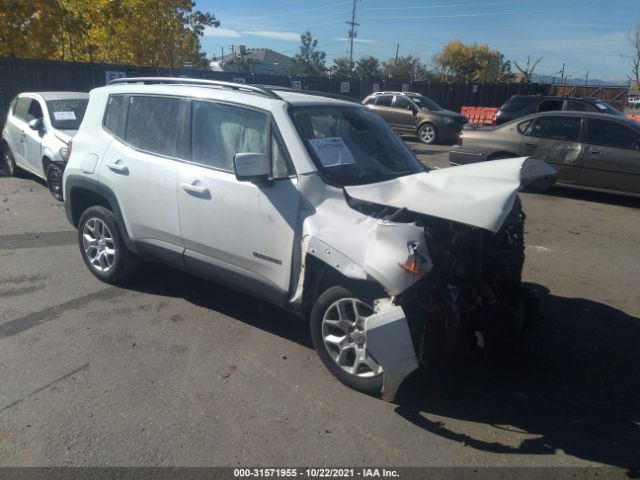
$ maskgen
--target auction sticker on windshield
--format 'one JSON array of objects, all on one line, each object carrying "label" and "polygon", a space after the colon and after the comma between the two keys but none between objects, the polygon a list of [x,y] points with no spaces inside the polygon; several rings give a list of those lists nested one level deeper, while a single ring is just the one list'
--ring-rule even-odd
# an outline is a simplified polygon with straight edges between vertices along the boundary
[{"label": "auction sticker on windshield", "polygon": [[53,112],[54,117],[56,121],[76,120],[76,116],[74,111],[56,111],[58,112]]},{"label": "auction sticker on windshield", "polygon": [[326,137],[328,138],[314,139],[309,139],[310,143],[317,155],[320,161],[324,167],[330,167],[339,165],[352,164],[356,163],[349,149],[341,137]]}]

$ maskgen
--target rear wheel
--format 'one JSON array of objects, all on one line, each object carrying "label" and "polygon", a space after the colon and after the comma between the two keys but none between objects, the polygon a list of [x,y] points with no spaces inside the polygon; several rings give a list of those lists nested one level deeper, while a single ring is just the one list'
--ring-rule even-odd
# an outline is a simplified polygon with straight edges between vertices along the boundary
[{"label": "rear wheel", "polygon": [[429,123],[425,123],[421,125],[418,131],[418,136],[421,142],[427,144],[432,144],[436,143],[437,139],[437,129],[433,124]]},{"label": "rear wheel", "polygon": [[46,175],[47,183],[49,190],[53,197],[60,201],[64,200],[63,199],[62,188],[62,184],[63,172],[62,168],[55,164],[52,164],[48,166]]},{"label": "rear wheel", "polygon": [[330,372],[346,385],[356,390],[369,394],[379,394],[382,387],[382,368],[367,350],[365,327],[366,318],[374,313],[370,304],[347,289],[340,286],[329,287],[318,299],[311,312],[311,336],[316,350],[321,360]]},{"label": "rear wheel", "polygon": [[78,237],[80,250],[85,264],[96,277],[105,282],[114,284],[119,282],[132,274],[138,266],[138,260],[133,253],[128,250],[123,240],[117,223],[114,214],[104,207],[94,206],[86,210],[81,216],[78,227]]}]

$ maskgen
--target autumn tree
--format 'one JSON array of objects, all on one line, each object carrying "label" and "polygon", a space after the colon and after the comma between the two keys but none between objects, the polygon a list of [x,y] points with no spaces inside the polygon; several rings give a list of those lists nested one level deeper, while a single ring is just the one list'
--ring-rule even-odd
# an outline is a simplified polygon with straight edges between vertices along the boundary
[{"label": "autumn tree", "polygon": [[376,79],[382,77],[382,72],[380,67],[380,63],[378,59],[372,56],[361,57],[356,63],[355,70],[355,76],[362,79]]},{"label": "autumn tree", "polygon": [[522,81],[526,83],[531,83],[533,73],[535,69],[538,64],[542,59],[542,57],[538,58],[532,65],[530,56],[528,56],[526,65],[522,68],[517,62],[513,61],[515,66],[523,75]]},{"label": "autumn tree", "polygon": [[414,57],[412,54],[391,59],[386,62],[383,62],[382,68],[384,75],[390,78],[401,79],[406,79],[414,81],[421,81],[429,78],[429,73],[426,65],[422,63],[419,57]]},{"label": "autumn tree", "polygon": [[189,0],[3,0],[0,10],[0,56],[84,61],[93,60],[104,62],[154,66],[159,67],[180,67],[187,62],[197,65],[202,63],[200,38],[207,26],[218,26],[219,22],[213,14],[194,10],[195,3]]},{"label": "autumn tree", "polygon": [[451,80],[483,81],[487,82],[504,81],[511,81],[513,77],[510,60],[505,61],[503,54],[496,50],[490,49],[488,45],[480,45],[476,44],[466,45],[462,41],[455,40],[445,45],[440,53],[434,57],[434,63],[445,78]]},{"label": "autumn tree", "polygon": [[348,57],[341,57],[334,59],[334,65],[332,69],[332,72],[335,77],[343,78],[347,77],[351,77],[353,74],[352,64]]},{"label": "autumn tree", "polygon": [[290,68],[290,74],[304,76],[320,76],[324,75],[325,67],[325,61],[326,53],[317,49],[317,39],[314,39],[309,31],[301,35],[301,44],[299,53],[294,56],[292,60],[292,64]]}]

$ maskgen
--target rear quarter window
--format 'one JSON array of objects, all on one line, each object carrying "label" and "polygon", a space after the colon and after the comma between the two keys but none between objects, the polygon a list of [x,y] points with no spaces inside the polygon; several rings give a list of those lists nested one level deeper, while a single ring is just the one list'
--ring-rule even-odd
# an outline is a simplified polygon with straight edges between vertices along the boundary
[{"label": "rear quarter window", "polygon": [[124,95],[115,95],[109,97],[107,104],[103,121],[103,127],[108,131],[120,139],[124,139],[124,135],[126,119],[126,99]]}]

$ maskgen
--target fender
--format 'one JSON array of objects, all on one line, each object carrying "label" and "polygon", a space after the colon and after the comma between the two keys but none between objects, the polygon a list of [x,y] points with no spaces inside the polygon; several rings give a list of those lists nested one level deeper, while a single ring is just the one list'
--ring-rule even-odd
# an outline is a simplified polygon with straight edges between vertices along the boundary
[{"label": "fender", "polygon": [[105,203],[114,214],[127,248],[135,252],[138,252],[136,245],[130,237],[118,202],[116,196],[112,190],[94,179],[85,177],[75,176],[66,177],[64,187],[65,197],[64,201],[65,211],[67,218],[76,229],[82,212],[75,211],[73,203],[74,193],[82,190],[93,196],[103,199]]}]

